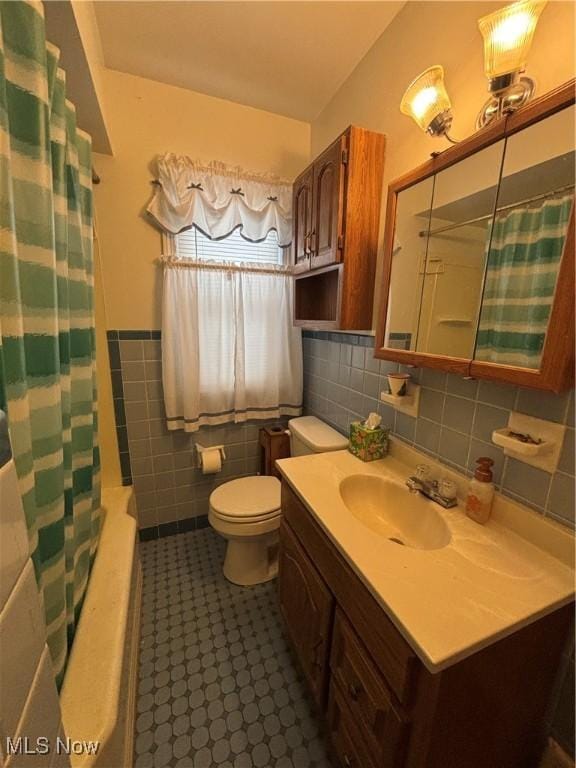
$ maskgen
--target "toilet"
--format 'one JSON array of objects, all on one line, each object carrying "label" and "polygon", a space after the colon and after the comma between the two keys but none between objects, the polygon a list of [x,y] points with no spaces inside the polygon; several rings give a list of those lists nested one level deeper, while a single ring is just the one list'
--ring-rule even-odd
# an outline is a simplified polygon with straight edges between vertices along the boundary
[{"label": "toilet", "polygon": [[[276,577],[278,570],[278,534],[281,518],[281,483],[275,476],[252,476],[241,478],[225,483],[212,492],[209,502],[209,524],[228,542],[223,569],[224,575],[228,581],[241,586],[250,586],[266,582]],[[314,416],[297,417],[289,421],[291,457],[346,449],[349,441],[335,430]]]}]

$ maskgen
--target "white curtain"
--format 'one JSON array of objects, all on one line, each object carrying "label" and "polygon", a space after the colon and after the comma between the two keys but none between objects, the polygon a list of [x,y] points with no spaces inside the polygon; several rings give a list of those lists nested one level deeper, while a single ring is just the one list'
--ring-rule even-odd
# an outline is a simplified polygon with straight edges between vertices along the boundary
[{"label": "white curtain", "polygon": [[164,267],[162,338],[163,382],[168,429],[192,432],[204,425],[301,415],[302,397],[302,353],[300,329],[293,327],[293,296],[291,276],[285,268],[263,267],[241,268],[234,264],[188,263],[168,261]]},{"label": "white curtain", "polygon": [[185,157],[169,153],[158,159],[158,175],[154,196],[147,209],[162,229],[172,234],[176,234],[194,225],[213,240],[225,238],[237,227],[245,239],[254,242],[264,240],[272,228],[277,231],[279,247],[289,246],[292,239],[292,225],[291,216],[292,194],[291,184],[268,174],[255,174],[214,162],[206,166]]}]

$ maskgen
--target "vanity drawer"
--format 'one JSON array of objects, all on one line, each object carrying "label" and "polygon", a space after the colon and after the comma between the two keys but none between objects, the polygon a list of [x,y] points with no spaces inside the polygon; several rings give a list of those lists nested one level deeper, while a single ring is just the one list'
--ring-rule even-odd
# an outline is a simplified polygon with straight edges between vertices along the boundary
[{"label": "vanity drawer", "polygon": [[328,729],[331,746],[342,768],[380,768],[380,764],[368,745],[362,739],[354,720],[345,704],[345,697],[336,684],[332,680],[328,705]]},{"label": "vanity drawer", "polygon": [[336,616],[330,664],[333,679],[344,694],[353,721],[362,732],[362,739],[369,747],[370,751],[377,759],[377,764],[383,768],[393,768],[398,765],[407,732],[407,723],[394,706],[391,695],[382,677],[352,628],[339,609]]}]

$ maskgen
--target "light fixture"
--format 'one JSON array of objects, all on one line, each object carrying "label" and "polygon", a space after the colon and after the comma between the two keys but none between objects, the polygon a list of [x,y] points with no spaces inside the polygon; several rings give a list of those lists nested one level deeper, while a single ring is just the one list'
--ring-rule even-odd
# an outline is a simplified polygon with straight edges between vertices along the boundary
[{"label": "light fixture", "polygon": [[530,78],[520,75],[525,69],[537,22],[547,0],[520,0],[480,19],[478,23],[484,42],[484,57],[485,73],[489,81],[489,90],[493,95],[484,105],[477,119],[477,128],[483,127],[494,119],[519,108],[531,98],[534,92],[534,81]]},{"label": "light fixture", "polygon": [[444,83],[444,71],[440,64],[427,69],[414,79],[405,91],[400,107],[402,113],[413,118],[422,130],[434,136],[444,136],[453,143],[457,143],[448,134],[452,121],[451,104]]}]

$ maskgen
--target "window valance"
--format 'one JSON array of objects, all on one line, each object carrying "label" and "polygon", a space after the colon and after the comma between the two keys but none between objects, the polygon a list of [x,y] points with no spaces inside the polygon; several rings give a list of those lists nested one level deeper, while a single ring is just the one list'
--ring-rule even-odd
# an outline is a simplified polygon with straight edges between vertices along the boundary
[{"label": "window valance", "polygon": [[264,239],[271,230],[277,231],[279,247],[290,245],[292,237],[292,191],[290,182],[265,174],[252,174],[236,167],[229,167],[221,163],[213,162],[206,166],[187,157],[169,153],[157,159],[158,173],[154,196],[147,209],[162,229],[174,235],[194,225],[213,240],[225,238],[237,227],[246,240],[256,242]]}]

